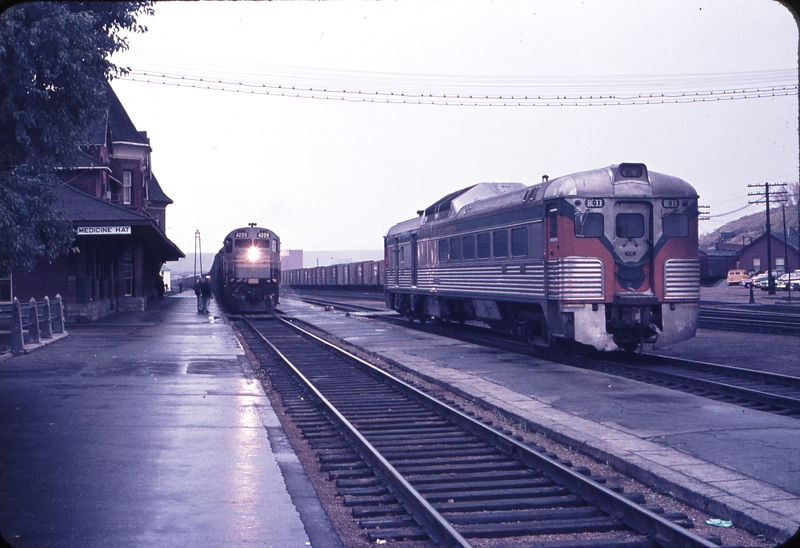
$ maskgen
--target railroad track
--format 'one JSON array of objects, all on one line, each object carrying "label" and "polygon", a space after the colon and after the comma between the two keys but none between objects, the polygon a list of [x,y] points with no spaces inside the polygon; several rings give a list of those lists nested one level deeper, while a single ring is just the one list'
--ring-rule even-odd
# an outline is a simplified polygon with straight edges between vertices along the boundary
[{"label": "railroad track", "polygon": [[701,304],[698,324],[700,328],[792,335],[800,335],[800,306],[784,305],[763,305],[733,306],[725,303]]},{"label": "railroad track", "polygon": [[[610,353],[604,356],[589,352],[566,353],[557,349],[535,348],[482,327],[472,325],[458,326],[451,324],[428,324],[424,326],[413,324],[398,316],[376,315],[376,319],[401,324],[413,329],[418,329],[469,342],[529,355],[556,362],[624,377],[762,411],[800,418],[800,378],[717,364],[645,354]],[[314,303],[349,312],[369,312],[377,309],[349,303],[340,303],[330,300],[318,301]],[[729,309],[728,314],[734,315],[737,309]]]},{"label": "railroad track", "polygon": [[639,504],[644,498],[607,485],[587,469],[577,469],[541,448],[527,445],[521,437],[493,428],[491,422],[459,409],[453,402],[442,401],[281,319],[242,319],[250,327],[242,333],[287,409],[317,452],[322,467],[335,482],[345,505],[351,506],[370,542],[387,541],[431,542],[445,546],[470,546],[491,538],[497,546],[537,542],[537,546],[581,547],[716,546],[686,530],[690,523],[685,515],[665,515],[661,509]]}]

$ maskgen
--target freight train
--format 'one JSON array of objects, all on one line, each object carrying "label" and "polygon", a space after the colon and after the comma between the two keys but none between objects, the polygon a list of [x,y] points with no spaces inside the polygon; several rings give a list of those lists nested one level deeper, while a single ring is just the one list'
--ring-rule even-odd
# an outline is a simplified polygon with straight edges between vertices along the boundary
[{"label": "freight train", "polygon": [[549,345],[558,341],[573,341],[602,350],[634,350],[646,342],[661,348],[695,336],[699,312],[698,195],[693,187],[680,178],[651,171],[642,163],[625,163],[572,174],[528,186],[518,183],[479,183],[446,195],[413,218],[390,227],[385,237],[385,305],[412,320],[424,322],[430,318],[455,321],[478,320],[536,345]]},{"label": "freight train", "polygon": [[356,262],[296,269],[284,271],[282,280],[286,286],[301,289],[320,289],[366,291],[383,291],[384,267],[383,261],[370,261]]},{"label": "freight train", "polygon": [[215,256],[210,274],[212,287],[218,301],[231,312],[271,312],[279,302],[281,273],[280,258],[280,239],[274,232],[251,223],[248,227],[237,228],[229,233],[223,241],[223,246]]}]

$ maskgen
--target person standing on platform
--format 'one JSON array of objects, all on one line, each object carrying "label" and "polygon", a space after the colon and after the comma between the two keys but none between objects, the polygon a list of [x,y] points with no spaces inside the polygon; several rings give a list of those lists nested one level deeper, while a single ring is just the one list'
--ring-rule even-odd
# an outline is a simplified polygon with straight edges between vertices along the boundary
[{"label": "person standing on platform", "polygon": [[194,290],[196,295],[197,301],[197,309],[198,313],[203,313],[203,302],[201,288],[202,282],[202,278],[197,278],[194,285]]},{"label": "person standing on platform", "polygon": [[203,304],[203,313],[209,313],[208,307],[211,297],[211,291],[210,276],[206,276],[204,280],[200,283],[201,289],[201,293]]}]

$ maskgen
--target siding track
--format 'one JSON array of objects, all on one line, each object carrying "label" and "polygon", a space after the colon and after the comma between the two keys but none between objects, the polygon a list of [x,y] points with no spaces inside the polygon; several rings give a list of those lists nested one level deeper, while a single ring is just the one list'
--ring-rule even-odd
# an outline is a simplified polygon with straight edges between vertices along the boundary
[{"label": "siding track", "polygon": [[321,466],[336,483],[344,504],[350,506],[369,540],[422,541],[428,539],[442,546],[472,546],[493,538],[495,545],[580,546],[625,547],[674,546],[716,546],[684,529],[692,524],[683,515],[665,516],[660,508],[640,505],[641,495],[620,493],[621,489],[606,484],[587,469],[577,469],[540,448],[527,446],[522,438],[493,428],[490,421],[463,412],[450,402],[442,401],[281,319],[262,317],[242,320],[251,328],[241,333],[309,443],[317,450]]}]

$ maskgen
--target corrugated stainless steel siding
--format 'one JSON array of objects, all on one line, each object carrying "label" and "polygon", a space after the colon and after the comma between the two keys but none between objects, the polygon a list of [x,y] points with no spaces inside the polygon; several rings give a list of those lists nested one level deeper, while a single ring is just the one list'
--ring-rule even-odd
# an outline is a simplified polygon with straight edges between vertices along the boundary
[{"label": "corrugated stainless steel siding", "polygon": [[506,265],[504,274],[502,265],[475,265],[439,268],[420,268],[418,275],[418,289],[430,291],[455,292],[466,295],[474,294],[502,296],[524,296],[544,298],[544,263],[540,261],[533,263],[518,264]]},{"label": "corrugated stainless steel siding", "polygon": [[665,263],[664,272],[665,300],[700,300],[700,265],[698,259],[669,259]]},{"label": "corrugated stainless steel siding", "polygon": [[603,300],[604,296],[603,271],[603,265],[601,260],[597,258],[579,257],[566,257],[557,259],[548,260],[548,279],[547,289],[549,298],[567,301]]}]

